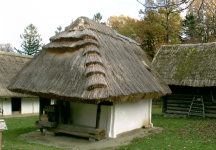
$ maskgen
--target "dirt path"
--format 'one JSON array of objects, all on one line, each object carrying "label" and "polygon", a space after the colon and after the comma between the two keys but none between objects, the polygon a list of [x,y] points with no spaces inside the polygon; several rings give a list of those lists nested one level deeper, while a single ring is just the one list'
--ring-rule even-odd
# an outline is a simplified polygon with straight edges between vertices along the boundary
[{"label": "dirt path", "polygon": [[162,128],[158,127],[153,127],[155,128],[144,129],[142,128],[131,131],[121,134],[118,135],[117,138],[112,138],[104,139],[99,141],[91,142],[90,143],[88,139],[73,137],[72,136],[60,135],[56,136],[48,134],[43,134],[37,131],[24,134],[21,135],[20,138],[27,141],[31,143],[35,143],[45,145],[57,147],[62,148],[66,148],[74,150],[92,150],[107,149],[111,149],[129,144],[131,140],[135,139],[133,138],[148,136],[148,135],[157,133],[162,132]]}]

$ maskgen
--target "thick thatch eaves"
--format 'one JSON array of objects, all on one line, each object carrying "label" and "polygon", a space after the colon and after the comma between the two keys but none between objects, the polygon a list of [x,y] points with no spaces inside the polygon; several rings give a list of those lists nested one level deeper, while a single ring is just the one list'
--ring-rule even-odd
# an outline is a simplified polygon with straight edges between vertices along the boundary
[{"label": "thick thatch eaves", "polygon": [[49,39],[52,41],[43,47],[43,50],[34,57],[31,63],[22,70],[12,81],[8,88],[13,91],[37,95],[43,97],[71,101],[94,103],[98,103],[102,101],[134,101],[134,100],[160,97],[170,91],[168,87],[160,78],[148,60],[144,52],[137,44],[117,35],[115,31],[108,27],[84,17],[80,17],[71,25],[67,27],[65,31]]},{"label": "thick thatch eaves", "polygon": [[216,69],[215,65],[216,61],[216,42],[212,42],[214,43],[193,44],[171,45],[161,46],[153,61],[153,65],[158,72],[167,84],[172,85],[188,86],[197,87],[207,87],[216,86]]},{"label": "thick thatch eaves", "polygon": [[9,85],[10,81],[18,72],[31,58],[32,60],[32,56],[25,55],[12,53],[0,51],[0,97],[2,98],[19,97],[35,97],[33,96],[32,96],[24,94],[16,93],[9,91],[6,87]]}]

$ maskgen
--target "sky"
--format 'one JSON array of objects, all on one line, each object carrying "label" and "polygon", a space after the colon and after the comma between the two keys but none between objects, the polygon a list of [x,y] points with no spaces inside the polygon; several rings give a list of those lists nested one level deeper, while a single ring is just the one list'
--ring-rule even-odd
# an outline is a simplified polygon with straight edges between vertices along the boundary
[{"label": "sky", "polygon": [[14,47],[20,49],[22,41],[19,35],[24,33],[24,29],[31,23],[37,27],[37,32],[41,35],[42,43],[46,44],[49,43],[49,38],[55,35],[55,32],[58,26],[66,27],[66,26],[70,25],[71,21],[76,19],[81,16],[84,16],[92,19],[94,15],[99,11],[103,17],[102,21],[105,23],[110,16],[119,16],[122,14],[134,18],[139,19],[140,15],[138,13],[140,9],[143,9],[143,6],[135,0],[0,0],[0,20],[1,18],[0,27],[0,44],[4,44],[9,43]]}]

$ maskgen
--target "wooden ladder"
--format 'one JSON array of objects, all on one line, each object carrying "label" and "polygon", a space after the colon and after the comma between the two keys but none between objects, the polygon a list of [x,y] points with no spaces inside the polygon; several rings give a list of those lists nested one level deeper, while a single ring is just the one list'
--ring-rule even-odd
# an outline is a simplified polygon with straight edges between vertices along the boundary
[{"label": "wooden ladder", "polygon": [[199,99],[197,95],[195,95],[191,103],[190,108],[188,114],[188,116],[197,116],[205,118],[205,109],[202,95],[198,96],[200,97]]}]

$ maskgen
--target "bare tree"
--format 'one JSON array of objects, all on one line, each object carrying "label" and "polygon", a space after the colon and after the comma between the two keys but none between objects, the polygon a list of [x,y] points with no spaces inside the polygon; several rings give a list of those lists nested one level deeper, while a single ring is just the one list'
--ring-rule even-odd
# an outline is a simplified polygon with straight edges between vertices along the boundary
[{"label": "bare tree", "polygon": [[203,39],[202,42],[212,42],[216,40],[216,1],[214,0],[196,0],[192,6],[192,7],[189,8],[187,14],[193,13],[196,19],[196,23],[198,28],[199,28],[200,34],[202,36],[201,38]]},{"label": "bare tree", "polygon": [[6,43],[8,44],[0,44],[0,51],[11,52],[11,53],[15,53],[14,49],[10,43]]},{"label": "bare tree", "polygon": [[[163,8],[166,12],[166,21],[164,22],[160,22],[156,20],[155,21],[157,22],[165,28],[167,32],[167,44],[169,41],[169,36],[170,28],[169,24],[170,20],[171,19],[170,14],[175,13],[180,13],[184,10],[187,10],[187,14],[193,13],[196,19],[196,23],[200,30],[200,35],[202,36],[203,42],[215,41],[216,37],[216,1],[214,0],[145,0],[143,4],[140,0],[136,0],[147,9],[158,11]],[[144,11],[139,11],[144,14]]]},{"label": "bare tree", "polygon": [[[156,4],[155,1],[149,0],[145,0],[145,3],[142,3],[138,0],[136,1],[138,2],[146,8],[157,9],[163,7],[167,8],[174,7],[176,8],[174,9],[173,9],[171,13],[176,12],[180,12],[184,10],[189,8],[196,0],[156,0]],[[203,1],[205,0],[201,0]]]}]

